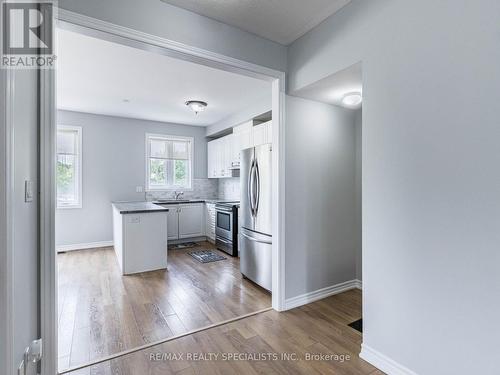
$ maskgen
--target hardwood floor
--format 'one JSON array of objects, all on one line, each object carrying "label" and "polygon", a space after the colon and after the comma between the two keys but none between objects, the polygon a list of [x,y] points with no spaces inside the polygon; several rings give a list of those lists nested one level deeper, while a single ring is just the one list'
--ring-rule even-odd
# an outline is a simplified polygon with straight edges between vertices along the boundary
[{"label": "hardwood floor", "polygon": [[199,247],[182,250],[169,250],[168,271],[156,271],[128,276],[121,276],[113,249],[108,248],[74,251],[58,255],[59,364],[59,371],[135,347],[256,311],[272,306],[270,294],[243,278],[239,270],[239,259],[225,255],[227,260],[203,264],[192,258],[187,252],[197,249],[206,248],[215,249],[210,243],[201,243]]},{"label": "hardwood floor", "polygon": [[[71,373],[73,375],[101,375],[121,374],[125,375],[146,374],[335,374],[384,374],[374,367],[358,357],[362,337],[360,333],[347,325],[361,317],[361,290],[351,290],[314,303],[281,313],[272,310],[237,321],[190,335],[132,354]],[[196,354],[204,358],[187,357]],[[283,353],[296,356],[286,358]],[[308,354],[317,356],[308,359]]]}]

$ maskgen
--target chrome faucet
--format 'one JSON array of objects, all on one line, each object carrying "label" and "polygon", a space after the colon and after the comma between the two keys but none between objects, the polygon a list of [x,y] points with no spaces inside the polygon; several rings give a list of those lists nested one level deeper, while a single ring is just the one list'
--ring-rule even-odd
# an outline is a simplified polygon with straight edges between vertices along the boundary
[{"label": "chrome faucet", "polygon": [[179,200],[180,197],[184,195],[184,192],[181,191],[179,192],[176,191],[174,192],[175,200]]}]

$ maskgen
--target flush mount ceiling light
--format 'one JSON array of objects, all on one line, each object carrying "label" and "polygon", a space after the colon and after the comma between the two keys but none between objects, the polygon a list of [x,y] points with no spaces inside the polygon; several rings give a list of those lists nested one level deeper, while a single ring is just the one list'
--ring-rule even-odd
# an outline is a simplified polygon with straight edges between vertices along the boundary
[{"label": "flush mount ceiling light", "polygon": [[342,104],[349,107],[355,107],[359,105],[362,101],[362,96],[360,92],[352,92],[345,94],[342,99]]},{"label": "flush mount ceiling light", "polygon": [[187,106],[192,109],[195,113],[196,114],[205,110],[207,106],[207,103],[202,101],[195,100],[192,100],[185,102],[186,106]]}]

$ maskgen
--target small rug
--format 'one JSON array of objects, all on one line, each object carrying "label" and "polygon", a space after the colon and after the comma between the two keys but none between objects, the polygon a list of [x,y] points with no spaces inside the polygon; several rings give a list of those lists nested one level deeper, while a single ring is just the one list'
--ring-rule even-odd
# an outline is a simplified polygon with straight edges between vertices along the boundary
[{"label": "small rug", "polygon": [[194,247],[198,245],[198,243],[194,242],[187,242],[185,243],[170,245],[168,247],[169,250],[176,250],[189,248]]},{"label": "small rug", "polygon": [[359,319],[347,325],[354,329],[362,333],[362,319]]},{"label": "small rug", "polygon": [[196,251],[188,253],[197,260],[202,263],[206,263],[218,261],[222,260],[227,259],[227,258],[209,250],[199,250],[201,251]]}]

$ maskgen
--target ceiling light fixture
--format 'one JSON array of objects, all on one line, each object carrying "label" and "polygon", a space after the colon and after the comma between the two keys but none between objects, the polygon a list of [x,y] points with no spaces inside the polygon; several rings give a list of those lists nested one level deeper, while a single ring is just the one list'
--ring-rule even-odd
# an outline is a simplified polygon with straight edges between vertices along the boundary
[{"label": "ceiling light fixture", "polygon": [[185,102],[185,105],[192,109],[195,113],[196,114],[205,110],[208,104],[206,102],[195,100],[192,100]]},{"label": "ceiling light fixture", "polygon": [[359,105],[362,101],[362,96],[360,92],[352,92],[345,94],[342,99],[342,104],[349,107],[355,107]]}]

